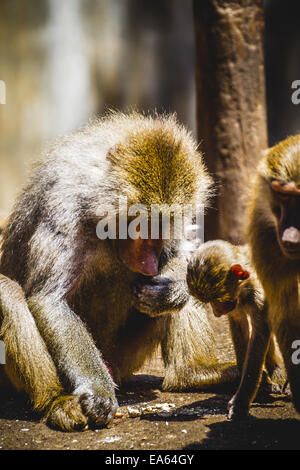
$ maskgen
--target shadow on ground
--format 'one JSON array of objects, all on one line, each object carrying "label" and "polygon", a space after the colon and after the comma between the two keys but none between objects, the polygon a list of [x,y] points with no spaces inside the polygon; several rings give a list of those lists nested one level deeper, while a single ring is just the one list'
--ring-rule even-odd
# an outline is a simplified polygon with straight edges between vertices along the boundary
[{"label": "shadow on ground", "polygon": [[220,422],[212,423],[208,425],[209,431],[205,439],[199,442],[195,442],[183,448],[185,450],[216,450],[233,449],[246,450],[250,449],[281,450],[296,450],[300,449],[300,444],[299,440],[300,432],[300,422],[296,419],[268,419],[251,417],[248,422],[234,423],[225,420]]}]

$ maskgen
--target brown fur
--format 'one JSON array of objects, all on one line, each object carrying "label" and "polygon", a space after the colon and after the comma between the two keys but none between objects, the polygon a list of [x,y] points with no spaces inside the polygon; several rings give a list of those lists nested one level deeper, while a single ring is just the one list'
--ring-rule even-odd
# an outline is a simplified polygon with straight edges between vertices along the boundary
[{"label": "brown fur", "polygon": [[[115,384],[126,380],[161,343],[165,366],[164,389],[205,388],[211,384],[231,381],[236,375],[235,366],[218,364],[214,351],[213,335],[207,319],[207,307],[196,302],[188,293],[186,286],[186,261],[181,243],[174,239],[164,241],[159,260],[159,276],[144,277],[130,270],[119,258],[114,241],[97,239],[96,224],[107,211],[112,216],[118,213],[119,196],[126,196],[129,204],[193,204],[196,211],[210,193],[211,182],[192,136],[171,116],[146,116],[135,113],[128,115],[113,113],[105,118],[91,123],[83,129],[57,141],[42,161],[37,165],[27,186],[18,199],[3,235],[2,254],[0,266],[1,336],[7,347],[8,359],[5,369],[14,384],[28,392],[35,408],[44,410],[50,425],[66,430],[81,429],[88,425],[104,425],[112,419],[118,405],[115,396]],[[103,359],[109,364],[113,371],[113,380]]]},{"label": "brown fur", "polygon": [[[277,201],[271,186],[272,181],[276,180],[283,184],[295,183],[295,189],[300,183],[300,135],[287,139],[269,150],[260,165],[254,186],[250,213],[249,234],[249,240],[252,251],[252,260],[264,289],[269,306],[269,319],[271,327],[277,338],[284,360],[296,410],[300,411],[300,366],[292,363],[293,342],[300,339],[300,311],[299,294],[300,256],[292,258],[287,257],[280,245],[279,226],[285,222],[284,214],[286,210],[283,204]],[[298,204],[298,209],[289,212],[294,221],[294,226],[300,231],[299,202],[299,195],[294,195],[293,204]]]}]

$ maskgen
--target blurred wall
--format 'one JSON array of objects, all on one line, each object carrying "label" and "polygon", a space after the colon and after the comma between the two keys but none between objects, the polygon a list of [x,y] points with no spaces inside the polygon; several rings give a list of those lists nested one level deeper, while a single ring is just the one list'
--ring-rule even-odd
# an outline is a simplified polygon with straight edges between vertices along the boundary
[{"label": "blurred wall", "polygon": [[[176,111],[180,120],[195,133],[194,48],[192,0],[0,0],[0,79],[6,83],[6,104],[0,104],[0,211],[9,211],[17,194],[28,175],[32,161],[37,159],[47,142],[82,125],[93,115],[104,112],[106,108],[112,107],[122,110],[130,108]],[[281,0],[264,0],[266,22],[265,39],[266,73],[269,143],[273,144],[287,135],[300,131],[300,107],[291,103],[291,82],[300,78],[300,0],[290,0],[286,3]]]},{"label": "blurred wall", "polygon": [[266,87],[268,122],[269,142],[270,146],[285,138],[289,135],[299,133],[300,131],[300,105],[293,104],[291,98],[293,91],[291,85],[294,80],[300,80],[300,0],[290,0],[286,3],[281,0],[265,0],[265,55]]},{"label": "blurred wall", "polygon": [[0,0],[0,79],[6,83],[6,104],[0,104],[0,210],[9,211],[17,194],[28,175],[32,161],[37,159],[48,141],[79,127],[95,114],[102,113],[110,106],[124,111],[129,108],[177,111],[180,120],[194,130],[194,95],[192,11],[191,0],[162,0],[158,1],[148,0]]}]

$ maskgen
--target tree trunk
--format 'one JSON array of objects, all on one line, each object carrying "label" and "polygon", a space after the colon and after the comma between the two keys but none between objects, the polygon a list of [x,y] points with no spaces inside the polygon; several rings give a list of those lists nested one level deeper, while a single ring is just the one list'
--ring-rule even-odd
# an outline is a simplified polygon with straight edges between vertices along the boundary
[{"label": "tree trunk", "polygon": [[208,169],[216,181],[217,194],[212,203],[213,207],[208,210],[205,220],[205,239],[223,238],[236,244],[245,242],[245,214],[248,200],[249,188],[254,171],[261,156],[261,150],[267,148],[267,133],[265,99],[264,63],[263,50],[263,13],[262,0],[193,0],[196,44],[196,83],[197,105],[197,126],[198,136]]}]

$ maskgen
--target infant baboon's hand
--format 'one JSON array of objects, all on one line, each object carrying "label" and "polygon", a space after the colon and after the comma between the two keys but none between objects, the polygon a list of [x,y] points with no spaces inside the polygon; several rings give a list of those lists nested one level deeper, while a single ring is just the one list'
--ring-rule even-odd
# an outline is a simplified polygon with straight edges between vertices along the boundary
[{"label": "infant baboon's hand", "polygon": [[171,298],[173,281],[167,278],[160,276],[147,278],[147,277],[139,278],[135,281],[131,288],[134,305],[140,312],[153,316],[159,315],[173,307],[172,299]]}]

